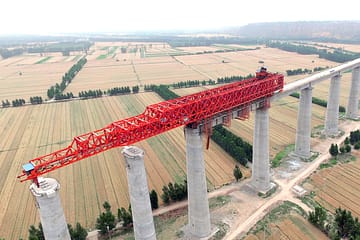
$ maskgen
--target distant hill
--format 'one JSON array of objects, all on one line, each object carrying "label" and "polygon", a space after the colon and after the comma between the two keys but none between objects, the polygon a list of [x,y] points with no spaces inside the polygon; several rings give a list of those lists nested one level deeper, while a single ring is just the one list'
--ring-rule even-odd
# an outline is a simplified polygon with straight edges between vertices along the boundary
[{"label": "distant hill", "polygon": [[255,23],[246,25],[242,27],[230,29],[228,33],[247,38],[276,39],[280,39],[323,40],[354,42],[360,42],[360,21],[303,21],[299,22],[283,22],[261,23]]}]

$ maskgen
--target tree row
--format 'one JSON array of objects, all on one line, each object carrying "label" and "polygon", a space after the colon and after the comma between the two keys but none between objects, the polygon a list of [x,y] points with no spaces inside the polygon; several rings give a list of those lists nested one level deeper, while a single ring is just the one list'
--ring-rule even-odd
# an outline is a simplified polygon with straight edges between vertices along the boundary
[{"label": "tree row", "polygon": [[71,82],[75,76],[82,68],[86,63],[87,61],[86,57],[82,58],[75,64],[63,75],[62,80],[60,84],[56,83],[55,85],[50,87],[47,92],[47,95],[49,99],[56,97],[56,95],[59,95],[64,91],[68,84],[72,83]]},{"label": "tree row", "polygon": [[[312,103],[323,107],[327,107],[327,101],[326,101],[322,99],[320,99],[316,97],[312,97]],[[299,99],[300,98],[300,94],[297,92],[295,92],[291,94],[289,95],[291,96]],[[339,106],[339,112],[343,112],[342,113],[346,112],[346,108],[343,106]]]},{"label": "tree row", "polygon": [[[2,100],[2,107],[5,108],[12,106],[12,107],[16,107],[25,105],[25,103],[26,103],[24,99],[18,99],[12,100],[12,101],[11,105],[8,99],[4,100],[6,101]],[[34,97],[30,97],[30,103],[34,105],[37,104],[42,104],[43,102],[42,97],[40,96],[36,96]]]},{"label": "tree row", "polygon": [[269,47],[276,48],[286,51],[292,52],[296,52],[300,54],[308,55],[313,54],[318,55],[319,58],[321,58],[340,63],[342,63],[356,59],[360,57],[360,53],[354,53],[349,51],[345,51],[336,49],[331,49],[331,52],[326,49],[321,49],[311,46],[304,45],[300,44],[295,44],[287,42],[273,41],[271,41],[267,43],[268,48]]},{"label": "tree row", "polygon": [[328,66],[326,67],[316,67],[311,70],[312,69],[305,69],[307,68],[303,69],[301,68],[290,70],[286,70],[287,76],[299,75],[304,74],[315,72],[322,71],[330,67],[328,67]]},{"label": "tree row", "polygon": [[252,160],[252,145],[242,139],[225,128],[221,125],[218,125],[213,128],[212,136],[211,134],[211,139],[216,143],[226,152],[242,165],[247,167],[247,162]]}]

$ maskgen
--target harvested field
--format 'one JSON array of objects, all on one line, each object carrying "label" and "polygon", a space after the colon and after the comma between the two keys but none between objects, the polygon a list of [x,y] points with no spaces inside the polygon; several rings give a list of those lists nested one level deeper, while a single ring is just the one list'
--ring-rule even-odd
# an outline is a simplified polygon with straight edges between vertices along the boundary
[{"label": "harvested field", "polygon": [[[254,74],[257,69],[261,64],[258,61],[263,60],[270,71],[284,73],[289,69],[334,66],[339,65],[329,61],[321,59],[313,55],[301,55],[270,48],[263,48],[252,50],[234,52],[201,54],[196,55],[170,56],[170,46],[153,43],[152,48],[150,48],[150,44],[146,45],[146,52],[151,52],[153,55],[158,53],[159,57],[140,57],[140,53],[120,53],[121,43],[110,43],[107,45],[102,44],[93,46],[94,50],[91,54],[87,56],[88,62],[82,70],[75,78],[67,89],[75,94],[81,91],[91,89],[99,89],[106,90],[109,88],[127,85],[129,86],[151,84],[170,84],[181,81],[194,80],[206,80],[210,79],[215,80],[219,77],[238,75],[243,75]],[[116,50],[116,56],[104,56],[102,60],[96,59],[101,55],[106,55],[107,50],[115,46],[119,46]],[[308,76],[306,75],[299,75],[297,76],[286,77],[287,83]],[[198,47],[192,47],[185,51],[199,51]],[[140,47],[141,43],[134,43],[130,46],[136,46]],[[216,46],[204,47],[206,48],[215,48]],[[203,50],[204,46],[199,48]]]},{"label": "harvested field", "polygon": [[360,51],[360,45],[356,44],[349,44],[335,43],[321,42],[316,44],[323,45],[330,47],[338,48],[343,49],[348,51],[357,52],[359,53]]},{"label": "harvested field", "polygon": [[306,189],[315,192],[315,200],[319,202],[324,207],[333,213],[335,213],[335,209],[340,207],[351,211],[354,217],[360,217],[360,209],[358,203],[360,199],[360,178],[358,174],[360,170],[360,163],[359,158],[360,154],[356,151],[357,161],[344,164],[339,164],[333,167],[320,170],[312,175],[305,185]]},{"label": "harvested field", "polygon": [[[16,108],[0,109],[0,132],[3,136],[0,142],[0,207],[0,238],[12,239],[27,238],[27,226],[39,222],[38,214],[28,187],[29,183],[19,184],[16,178],[23,164],[28,160],[54,151],[67,146],[74,136],[102,127],[116,120],[135,115],[143,111],[146,105],[162,101],[155,93],[141,93],[132,95],[85,100]],[[224,76],[253,74],[259,65],[258,61],[263,60],[270,71],[284,72],[289,69],[339,65],[313,56],[306,56],[274,49],[264,48],[257,50],[172,57],[168,56],[147,58],[141,58],[140,53],[121,53],[118,43],[106,43],[90,49],[91,54],[87,56],[88,62],[66,89],[77,95],[80,90],[99,89],[105,90],[112,87],[163,83],[170,84],[180,81],[193,80],[206,80]],[[110,202],[114,213],[119,206],[128,207],[127,179],[120,149],[114,149],[59,170],[47,175],[58,179],[61,184],[61,197],[67,219],[72,225],[77,221],[88,228],[92,228],[105,200]],[[78,56],[61,57],[55,56],[40,64],[34,64],[44,58],[39,56],[22,56],[0,60],[0,81],[5,88],[0,88],[0,100],[20,97],[40,95],[46,98],[46,91],[50,85],[60,82],[62,75],[77,61]],[[185,142],[182,128],[178,128],[161,135],[136,144],[145,150],[145,162],[150,190],[155,189],[160,196],[162,186],[170,181],[182,181],[186,171],[185,162]],[[295,141],[295,134],[298,99],[288,97],[272,104],[270,111],[270,152],[272,156]],[[214,143],[210,143],[210,150],[205,151],[207,178],[209,189],[217,188],[233,179],[233,169],[235,162]],[[248,121],[233,120],[230,130],[252,143],[253,112]],[[313,105],[312,127],[324,124],[325,108]],[[326,100],[328,84],[314,86],[314,95]],[[213,87],[207,87],[180,89],[174,90],[181,95],[188,94]],[[346,101],[349,87],[349,82],[341,88],[341,105]],[[111,47],[117,47],[113,55],[108,55],[102,59],[96,59],[101,55],[106,53]],[[162,52],[163,45],[154,43],[152,52]],[[302,75],[289,78],[285,77],[287,82],[306,77]],[[242,169],[245,176],[249,176],[249,169]],[[344,74],[343,79],[349,79],[352,74]],[[23,73],[20,78],[19,71]]]},{"label": "harvested field", "polygon": [[[155,93],[142,93],[142,94],[77,101],[14,108],[0,109],[0,126],[7,126],[0,129],[3,138],[0,142],[0,201],[2,202],[0,212],[0,236],[9,239],[27,238],[27,227],[40,221],[32,196],[28,190],[29,182],[19,183],[16,177],[20,172],[22,164],[31,159],[67,146],[74,136],[105,126],[113,121],[137,114],[144,110],[145,105],[161,101]],[[102,204],[106,199],[110,203],[114,212],[120,207],[127,207],[129,202],[126,174],[123,158],[119,149],[114,149],[58,170],[46,175],[58,179],[61,185],[61,197],[66,217],[69,223],[73,224],[77,221],[88,228],[94,228],[96,218],[102,210]],[[186,173],[185,154],[185,142],[182,127],[161,135],[135,144],[145,150],[145,162],[150,190],[155,189],[160,197],[162,186],[172,181],[182,181]],[[216,188],[233,180],[233,170],[235,163],[232,158],[222,151],[216,144],[212,143],[210,149],[204,151],[206,162],[207,177],[209,189]],[[249,177],[249,169],[242,168],[244,175]]]},{"label": "harvested field", "polygon": [[326,235],[308,221],[302,216],[296,213],[292,213],[280,217],[280,218],[267,225],[265,234],[264,231],[260,231],[255,234],[251,234],[245,237],[244,240],[263,240],[265,235],[265,239],[274,240],[310,240],[308,239],[325,240],[329,238]]},{"label": "harvested field", "polygon": [[10,101],[19,98],[24,98],[28,103],[31,96],[40,96],[45,100],[47,97],[47,91],[50,86],[61,82],[62,77],[71,67],[75,62],[71,61],[51,62],[46,61],[46,62],[39,64],[34,64],[45,57],[25,57],[16,57],[3,60],[0,61],[0,100],[8,99]]}]

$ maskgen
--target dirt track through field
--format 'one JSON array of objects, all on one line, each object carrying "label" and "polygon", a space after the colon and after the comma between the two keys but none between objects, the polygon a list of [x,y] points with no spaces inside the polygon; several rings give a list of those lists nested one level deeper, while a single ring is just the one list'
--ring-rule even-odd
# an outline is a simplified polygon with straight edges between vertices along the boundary
[{"label": "dirt track through field", "polygon": [[[295,202],[298,204],[302,203],[297,199],[295,198],[291,190],[293,186],[301,182],[313,172],[320,164],[322,162],[329,159],[330,155],[328,151],[329,146],[333,143],[339,144],[344,141],[345,137],[349,135],[350,131],[352,131],[360,128],[360,122],[347,120],[341,124],[340,127],[345,133],[344,135],[336,139],[329,138],[320,142],[313,147],[312,151],[321,153],[313,162],[304,165],[292,179],[287,179],[279,178],[279,175],[275,175],[275,181],[280,187],[279,192],[266,201],[263,205],[258,208],[253,208],[252,211],[246,211],[248,214],[245,221],[242,219],[238,221],[232,226],[230,231],[226,235],[223,239],[237,239],[248,231],[258,221],[266,215],[271,209],[274,205],[278,203],[286,200]],[[300,206],[304,208],[307,211],[311,210],[303,204],[302,204]],[[252,205],[257,205],[254,201]]]}]

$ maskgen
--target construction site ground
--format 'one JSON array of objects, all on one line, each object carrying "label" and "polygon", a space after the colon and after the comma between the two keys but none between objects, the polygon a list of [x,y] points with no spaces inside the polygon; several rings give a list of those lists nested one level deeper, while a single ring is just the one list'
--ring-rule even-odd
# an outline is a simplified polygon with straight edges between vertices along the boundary
[{"label": "construction site ground", "polygon": [[[320,164],[330,158],[329,148],[332,143],[340,145],[351,132],[360,128],[360,121],[341,120],[339,127],[342,132],[341,136],[334,138],[326,138],[322,137],[312,138],[312,152],[319,155],[313,161],[308,162],[299,161],[289,158],[290,162],[284,163],[279,167],[272,170],[272,180],[276,185],[276,191],[267,198],[260,197],[250,186],[250,179],[246,179],[222,187],[209,193],[209,201],[213,234],[209,239],[240,239],[246,235],[251,228],[269,212],[284,201],[289,201],[294,203],[301,207],[305,212],[312,211],[312,209],[295,196],[292,190],[293,186],[299,184],[318,168]],[[187,201],[181,201],[167,206],[163,206],[153,212],[155,219],[157,239],[190,239],[188,232],[186,231],[187,215]],[[112,239],[133,239],[132,230],[128,234],[117,236],[112,236]],[[90,232],[87,239],[97,239],[97,232]]]}]

